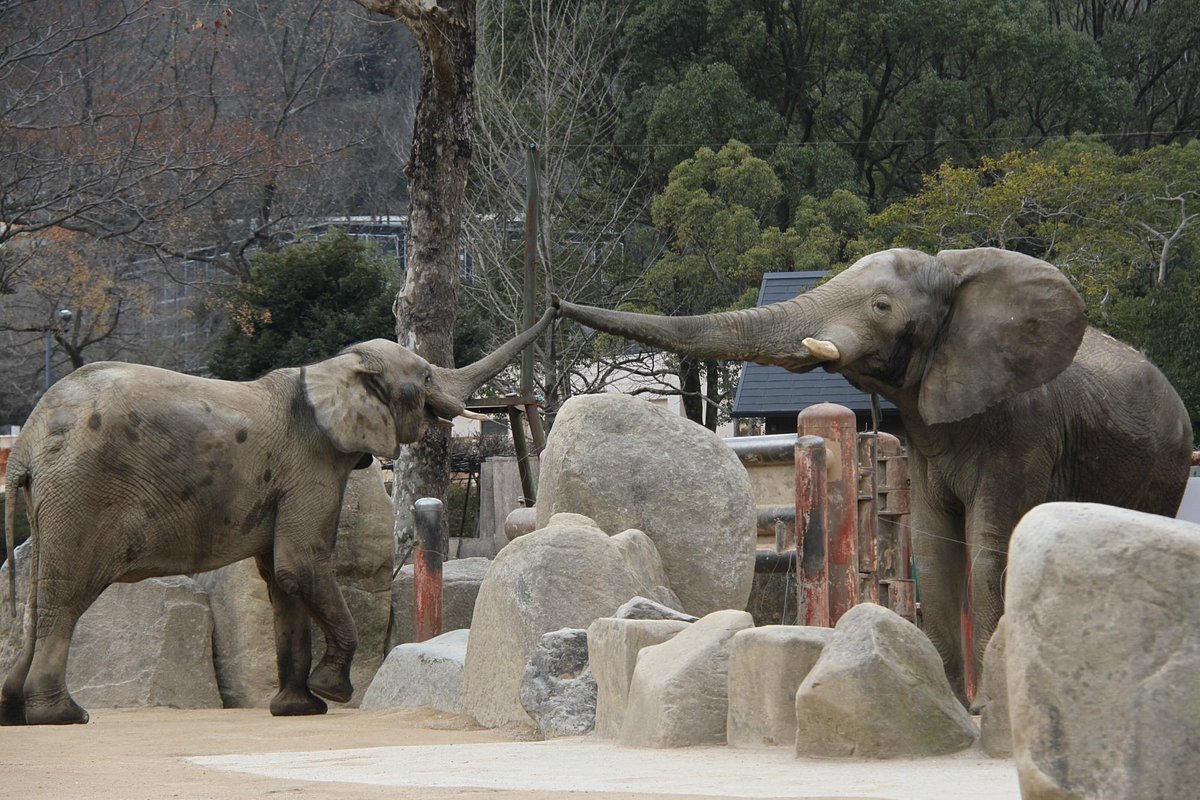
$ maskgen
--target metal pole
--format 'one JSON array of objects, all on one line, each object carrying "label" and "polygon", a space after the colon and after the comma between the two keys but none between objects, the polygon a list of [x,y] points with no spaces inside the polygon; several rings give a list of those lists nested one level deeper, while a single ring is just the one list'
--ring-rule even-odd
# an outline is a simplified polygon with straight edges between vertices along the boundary
[{"label": "metal pole", "polygon": [[50,329],[44,330],[44,390],[48,392],[51,386],[51,358],[52,342]]},{"label": "metal pole", "polygon": [[[539,190],[540,178],[538,164],[538,144],[530,142],[527,148],[527,167],[526,200],[524,228],[525,243],[523,301],[523,330],[531,327],[535,323],[534,302],[534,291],[536,276],[537,239],[540,228],[540,213]],[[532,392],[533,385],[534,355],[532,346],[522,352],[521,371],[521,393]]]},{"label": "metal pole", "polygon": [[442,634],[443,616],[443,549],[442,528],[443,502],[435,498],[420,498],[414,504],[414,514],[417,542],[414,564],[414,576],[416,603],[416,641],[424,641]]}]

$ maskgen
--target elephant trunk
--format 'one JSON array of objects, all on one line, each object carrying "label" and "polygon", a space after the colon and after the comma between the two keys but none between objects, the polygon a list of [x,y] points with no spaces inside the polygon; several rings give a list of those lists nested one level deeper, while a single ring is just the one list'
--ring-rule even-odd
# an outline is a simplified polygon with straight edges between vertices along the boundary
[{"label": "elephant trunk", "polygon": [[[437,397],[430,399],[430,405],[439,406],[439,415],[449,419],[462,413],[465,402],[484,384],[504,369],[522,350],[533,342],[553,321],[558,313],[556,308],[549,307],[538,322],[487,356],[474,363],[458,369],[451,369],[433,366]],[[453,414],[446,415],[449,406],[458,408]]]},{"label": "elephant trunk", "polygon": [[811,296],[802,296],[791,300],[751,309],[694,316],[670,317],[608,310],[556,300],[561,314],[591,328],[674,352],[705,359],[750,361],[755,363],[780,366],[798,372],[810,370],[822,362],[835,361],[840,357],[832,343],[806,338],[808,334],[819,327]]}]

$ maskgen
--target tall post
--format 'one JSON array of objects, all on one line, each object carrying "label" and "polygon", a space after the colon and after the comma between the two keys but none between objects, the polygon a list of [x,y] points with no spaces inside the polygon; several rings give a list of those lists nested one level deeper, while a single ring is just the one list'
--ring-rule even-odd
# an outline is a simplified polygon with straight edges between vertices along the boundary
[{"label": "tall post", "polygon": [[842,406],[823,402],[801,411],[798,422],[800,436],[821,436],[826,442],[827,531],[829,574],[829,624],[834,625],[842,615],[858,602],[858,480],[856,460],[856,423],[854,412]]},{"label": "tall post", "polygon": [[414,504],[414,521],[417,537],[417,544],[414,565],[414,575],[416,606],[416,641],[424,641],[442,634],[443,616],[443,546],[442,529],[443,505],[440,499],[433,498],[420,498]]},{"label": "tall post", "polygon": [[795,442],[795,491],[796,505],[795,532],[798,551],[797,556],[798,587],[797,596],[797,621],[806,626],[826,627],[830,626],[828,580],[829,563],[826,542],[826,442],[818,436],[798,436]]},{"label": "tall post", "polygon": [[47,328],[44,332],[44,389],[47,393],[51,386],[51,362],[52,344],[51,331]]},{"label": "tall post", "polygon": [[[524,238],[523,330],[531,327],[535,323],[534,298],[534,290],[536,279],[537,236],[540,230],[540,178],[538,161],[539,155],[537,144],[530,142],[527,148],[527,166],[526,199],[524,223]],[[521,383],[520,388],[522,393],[531,393],[533,388],[534,353],[532,345],[523,351],[521,365]]]}]

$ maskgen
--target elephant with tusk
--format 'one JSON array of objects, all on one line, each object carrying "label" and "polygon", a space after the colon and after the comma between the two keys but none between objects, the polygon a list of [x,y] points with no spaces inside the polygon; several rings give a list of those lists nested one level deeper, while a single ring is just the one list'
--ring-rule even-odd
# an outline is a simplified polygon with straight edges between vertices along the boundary
[{"label": "elephant with tusk", "polygon": [[[378,339],[350,346],[334,357],[303,367],[274,370],[256,381],[234,382],[201,378],[136,364],[98,363],[80,368],[51,388],[38,403],[12,449],[7,469],[7,489],[23,496],[32,527],[32,578],[23,651],[0,690],[0,724],[58,724],[87,722],[88,714],[70,698],[65,679],[69,645],[76,621],[109,584],[159,576],[206,571],[252,556],[268,586],[274,614],[279,688],[269,707],[274,715],[320,714],[327,709],[323,699],[345,703],[353,694],[348,673],[356,644],[355,626],[336,581],[332,559],[342,496],[350,471],[374,456],[394,457],[430,425],[450,423],[474,391],[497,374],[555,319],[549,308],[540,321],[480,361],[460,369],[438,368],[393,341]],[[312,669],[309,617],[322,627],[327,645],[321,661]],[[12,594],[15,500],[6,504],[6,540]]]},{"label": "elephant with tusk", "polygon": [[[695,357],[750,361],[802,372],[819,367],[840,373],[861,390],[880,394],[896,405],[907,433],[912,481],[911,522],[926,632],[940,653],[952,685],[963,700],[968,693],[964,673],[979,676],[983,651],[1003,610],[1003,581],[1009,537],[1021,516],[1035,505],[1051,501],[1100,502],[1173,517],[1185,488],[1192,445],[1192,427],[1184,405],[1165,377],[1141,353],[1086,325],[1083,302],[1064,275],[1046,262],[1008,250],[981,248],[927,254],[901,248],[868,255],[825,284],[788,301],[742,311],[674,318],[617,312],[556,300],[562,315],[599,330]],[[965,626],[960,612],[969,593],[972,625]]]}]

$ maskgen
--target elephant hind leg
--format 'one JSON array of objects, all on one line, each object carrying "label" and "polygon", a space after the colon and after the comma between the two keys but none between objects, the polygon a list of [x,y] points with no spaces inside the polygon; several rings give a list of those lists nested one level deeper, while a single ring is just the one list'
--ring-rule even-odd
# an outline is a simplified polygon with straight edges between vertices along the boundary
[{"label": "elephant hind leg", "polygon": [[66,675],[71,640],[77,621],[108,586],[108,580],[95,580],[85,583],[63,573],[67,567],[60,564],[48,565],[37,559],[33,565],[37,575],[30,601],[34,606],[30,620],[32,653],[23,688],[26,724],[80,724],[88,722],[89,714],[72,699],[67,686]]},{"label": "elephant hind leg", "polygon": [[33,642],[31,637],[27,637],[22,652],[8,674],[0,691],[0,726],[26,725],[24,685],[33,657]]}]

